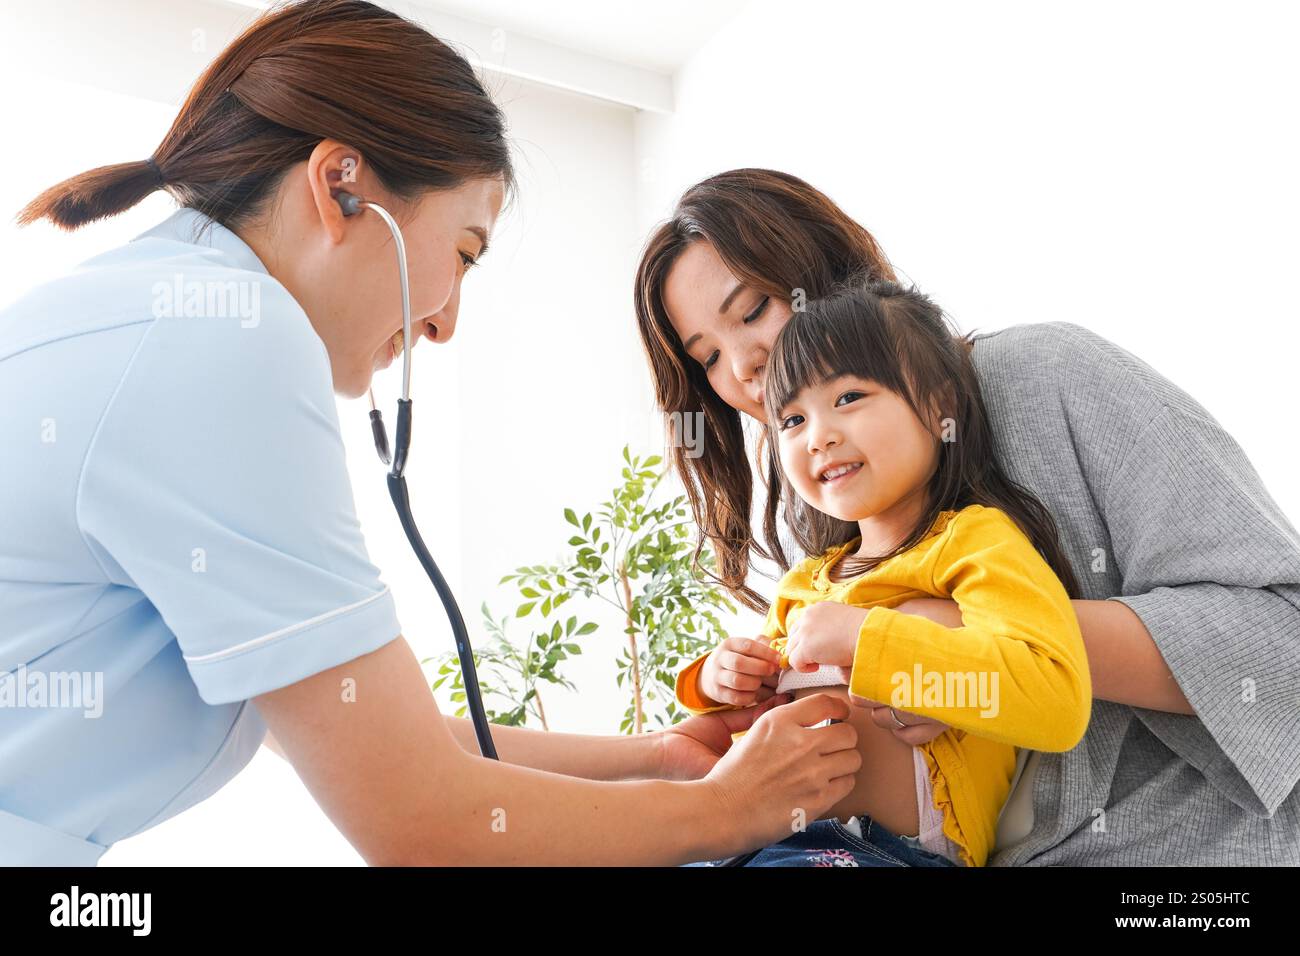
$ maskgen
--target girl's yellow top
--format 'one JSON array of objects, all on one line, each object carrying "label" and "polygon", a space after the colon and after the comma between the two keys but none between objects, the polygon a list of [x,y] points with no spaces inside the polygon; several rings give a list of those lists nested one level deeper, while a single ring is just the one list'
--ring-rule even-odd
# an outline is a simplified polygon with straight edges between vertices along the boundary
[{"label": "girl's yellow top", "polygon": [[[945,834],[958,846],[967,865],[983,866],[994,844],[998,817],[1009,793],[1019,747],[1043,751],[1069,751],[1083,736],[1089,722],[1092,692],[1086,652],[1072,604],[1062,583],[1020,528],[1000,509],[973,504],[958,511],[944,511],[918,545],[851,580],[831,582],[828,569],[860,541],[860,537],[796,564],[782,579],[762,630],[788,667],[784,652],[787,637],[804,607],[826,599],[870,609],[859,630],[849,686],[850,697],[879,702],[946,722],[950,729],[921,747],[931,777],[935,807],[943,813]],[[693,715],[734,708],[707,698],[697,686],[706,653],[679,672],[676,684],[678,702]],[[955,629],[893,609],[907,599],[924,597],[952,598],[961,608],[963,625]]]}]

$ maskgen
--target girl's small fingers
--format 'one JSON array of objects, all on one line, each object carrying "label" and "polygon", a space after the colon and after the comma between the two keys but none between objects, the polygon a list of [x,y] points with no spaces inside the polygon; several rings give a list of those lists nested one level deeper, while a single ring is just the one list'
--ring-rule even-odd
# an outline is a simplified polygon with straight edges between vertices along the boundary
[{"label": "girl's small fingers", "polygon": [[722,669],[745,674],[752,674],[762,676],[768,674],[774,665],[764,660],[738,653],[729,651],[719,656],[719,664]]},{"label": "girl's small fingers", "polygon": [[743,692],[752,692],[762,685],[760,678],[752,675],[723,670],[718,673],[718,683],[724,687]]},{"label": "girl's small fingers", "polygon": [[807,673],[815,671],[819,665],[815,662],[802,660],[804,658],[791,656],[789,659],[789,664],[792,669],[802,673]]}]

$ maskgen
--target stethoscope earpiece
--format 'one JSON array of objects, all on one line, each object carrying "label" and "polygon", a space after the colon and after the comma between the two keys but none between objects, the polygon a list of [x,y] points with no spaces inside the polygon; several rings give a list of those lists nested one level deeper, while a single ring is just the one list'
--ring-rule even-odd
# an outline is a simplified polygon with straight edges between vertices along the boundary
[{"label": "stethoscope earpiece", "polygon": [[339,191],[335,197],[339,203],[345,216],[351,216],[356,214],[362,210],[362,201],[357,197],[345,191]]},{"label": "stethoscope earpiece", "polygon": [[373,390],[370,394],[372,428],[378,455],[385,464],[392,463],[394,476],[400,477],[406,463],[410,433],[409,421],[410,411],[411,331],[409,283],[404,238],[393,217],[382,207],[340,189],[334,196],[345,216],[351,216],[369,208],[381,217],[391,232],[397,254],[402,301],[403,365],[402,392],[398,404],[397,447],[391,455],[381,414],[374,405]]}]

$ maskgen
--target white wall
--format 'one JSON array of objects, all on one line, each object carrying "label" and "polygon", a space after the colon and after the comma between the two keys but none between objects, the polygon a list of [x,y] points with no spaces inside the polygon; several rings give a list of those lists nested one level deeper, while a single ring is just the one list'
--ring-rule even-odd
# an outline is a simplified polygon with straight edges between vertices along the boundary
[{"label": "white wall", "polygon": [[1138,355],[1200,401],[1236,437],[1293,523],[1300,522],[1300,458],[1291,423],[1300,327],[1294,287],[1300,252],[1300,136],[1295,118],[1300,62],[1295,53],[1300,10],[1287,3],[1121,2],[824,2],[784,3],[756,0],[707,43],[677,75],[674,114],[638,116],[636,150],[642,188],[637,209],[642,232],[669,214],[673,200],[688,185],[719,171],[748,165],[794,172],[827,193],[873,233],[897,266],[948,310],[963,330],[1063,319],[1087,326]]},{"label": "white wall", "polygon": [[[564,507],[594,508],[620,479],[622,445],[629,441],[649,452],[652,396],[632,317],[631,284],[640,238],[635,227],[632,179],[632,111],[512,80],[493,87],[507,111],[520,165],[520,203],[503,218],[487,258],[466,278],[456,336],[443,348],[422,344],[413,361],[413,454],[407,473],[417,518],[435,558],[457,592],[472,640],[482,634],[480,604],[486,600],[497,620],[520,603],[513,585],[498,587],[497,581],[518,566],[556,562],[573,530],[563,517]],[[350,408],[345,429],[363,524],[377,559],[396,592],[401,620],[420,656],[455,648],[437,595],[404,542],[374,451],[364,402]],[[577,732],[616,732],[623,709],[614,680],[617,623],[597,612],[596,619],[611,622],[609,652],[579,656],[565,671],[584,693],[542,691],[551,727]],[[391,421],[400,380],[400,361],[378,380],[375,399]],[[513,621],[506,632],[523,640],[522,621]]]}]

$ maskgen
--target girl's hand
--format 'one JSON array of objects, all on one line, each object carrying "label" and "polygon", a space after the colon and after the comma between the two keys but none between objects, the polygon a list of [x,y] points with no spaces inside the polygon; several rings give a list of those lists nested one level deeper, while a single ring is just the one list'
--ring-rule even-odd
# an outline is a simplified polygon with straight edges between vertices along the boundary
[{"label": "girl's hand", "polygon": [[802,672],[811,672],[820,664],[849,667],[853,664],[859,630],[870,609],[848,605],[833,601],[822,601],[805,607],[792,624],[786,645],[786,653],[791,669]]},{"label": "girl's hand", "polygon": [[706,697],[720,703],[744,707],[763,702],[773,697],[780,655],[764,641],[741,637],[732,637],[725,640],[708,655],[700,671],[699,688]]},{"label": "girl's hand", "polygon": [[[805,673],[819,664],[833,664],[851,668],[861,625],[870,610],[827,600],[805,607],[792,623],[786,651],[790,666]],[[950,725],[936,719],[910,713],[880,702],[851,697],[854,704],[868,707],[871,719],[875,725],[888,730],[901,741],[914,747],[929,742],[948,730]],[[959,607],[952,599],[912,599],[898,606],[895,610],[924,617],[949,627],[959,627],[963,624]],[[900,728],[898,721],[906,725]]]}]

